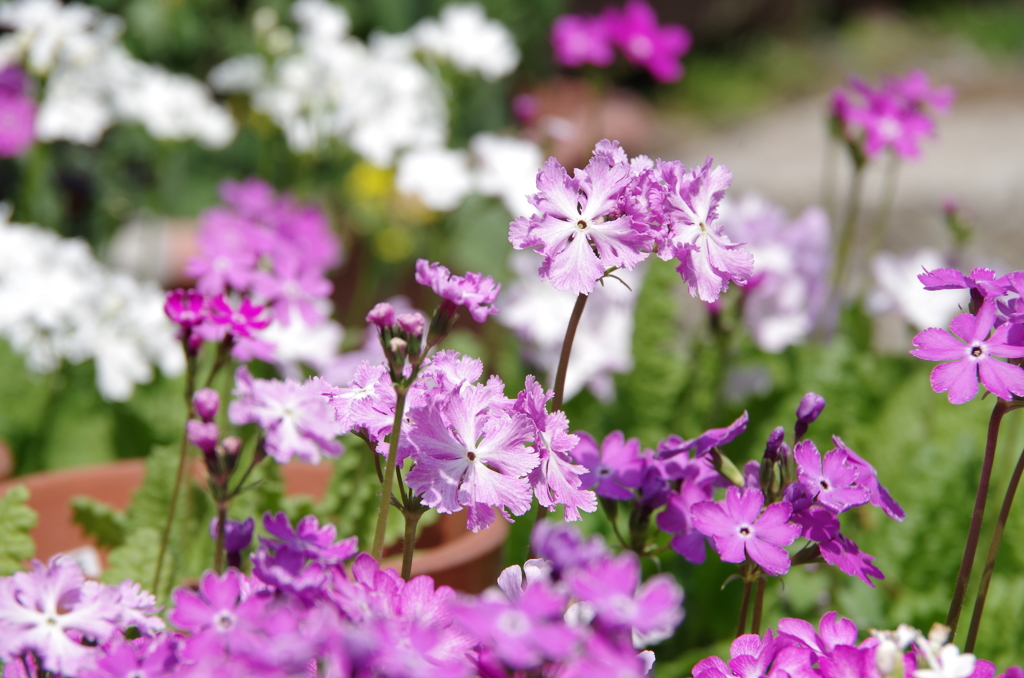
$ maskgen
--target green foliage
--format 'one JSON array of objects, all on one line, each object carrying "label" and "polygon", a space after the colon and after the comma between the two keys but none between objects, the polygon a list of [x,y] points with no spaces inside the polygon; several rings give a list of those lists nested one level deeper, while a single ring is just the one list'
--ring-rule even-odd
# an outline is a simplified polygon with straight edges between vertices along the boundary
[{"label": "green foliage", "polygon": [[[101,578],[104,583],[116,585],[128,578],[141,584],[146,589],[151,591],[160,544],[161,532],[158,528],[147,527],[132,532],[124,544],[110,551],[108,558],[108,566]],[[178,553],[171,549],[155,594],[160,602],[167,602],[171,588],[177,581]]]},{"label": "green foliage", "polygon": [[25,504],[30,496],[28,490],[23,484],[12,488],[0,498],[0,576],[6,576],[21,569],[21,563],[35,554],[35,544],[29,533],[37,524],[37,513]]},{"label": "green foliage", "polygon": [[89,497],[81,496],[72,498],[71,505],[74,522],[82,527],[84,533],[96,537],[97,546],[110,548],[119,546],[124,543],[126,534],[126,520],[123,513],[100,501]]}]

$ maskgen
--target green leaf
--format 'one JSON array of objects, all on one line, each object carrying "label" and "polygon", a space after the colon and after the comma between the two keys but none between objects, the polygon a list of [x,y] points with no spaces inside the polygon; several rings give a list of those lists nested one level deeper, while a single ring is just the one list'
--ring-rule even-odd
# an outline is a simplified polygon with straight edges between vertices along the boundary
[{"label": "green leaf", "polygon": [[124,543],[126,536],[126,519],[124,513],[102,502],[90,497],[78,496],[71,499],[71,506],[73,513],[73,521],[82,527],[85,533],[95,537],[98,546],[111,548],[119,546]]},{"label": "green leaf", "polygon": [[[124,544],[110,551],[108,558],[109,565],[100,579],[107,584],[116,585],[127,579],[138,582],[147,590],[152,587],[160,545],[161,533],[158,529],[144,527],[131,533]],[[174,549],[168,549],[160,583],[156,595],[159,601],[163,602],[167,600],[170,588],[175,581],[179,561]]]},{"label": "green leaf", "polygon": [[24,485],[18,485],[9,490],[0,500],[0,576],[7,576],[21,569],[21,562],[35,555],[35,544],[28,532],[36,526],[38,518],[36,512],[25,504],[31,494]]}]

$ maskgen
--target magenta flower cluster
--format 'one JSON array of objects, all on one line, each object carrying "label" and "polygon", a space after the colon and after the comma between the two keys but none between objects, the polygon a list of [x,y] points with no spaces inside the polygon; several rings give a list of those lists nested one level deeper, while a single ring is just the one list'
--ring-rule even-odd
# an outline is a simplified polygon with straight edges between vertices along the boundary
[{"label": "magenta flower cluster", "polygon": [[[925,272],[918,276],[926,290],[969,289],[972,312],[959,314],[951,321],[949,331],[938,328],[929,328],[919,333],[913,340],[915,348],[909,353],[924,360],[944,361],[933,369],[931,376],[932,389],[938,393],[948,392],[949,403],[964,404],[977,395],[979,383],[1000,398],[1011,400],[1016,396],[1024,396],[1024,370],[1019,364],[1024,352],[1024,270],[999,277],[990,269],[979,268],[966,275],[954,269],[938,269]],[[1007,358],[1012,362],[1003,362],[997,358]]]},{"label": "magenta flower cluster", "polygon": [[573,68],[589,65],[605,68],[614,64],[616,47],[629,63],[646,69],[656,81],[664,83],[675,82],[682,78],[684,71],[681,61],[692,45],[692,36],[684,26],[673,24],[660,25],[654,9],[644,0],[628,0],[621,9],[610,5],[597,15],[567,14],[559,16],[552,25],[551,42],[556,62],[561,66]]},{"label": "magenta flower cluster", "polygon": [[[836,612],[828,612],[821,619],[817,629],[807,621],[793,618],[781,618],[774,632],[769,628],[763,636],[748,634],[737,637],[731,645],[729,661],[713,655],[694,665],[693,678],[748,678],[753,675],[774,678],[801,676],[822,678],[877,677],[900,675],[935,678],[995,678],[997,669],[993,663],[970,654],[961,654],[957,647],[946,641],[946,634],[940,630],[932,632],[926,637],[915,629],[903,625],[895,631],[872,631],[865,639],[858,642],[858,628],[851,620],[839,617]],[[1020,667],[1012,667],[997,678],[1016,678],[1024,674]]]},{"label": "magenta flower cluster", "polygon": [[200,217],[199,244],[202,253],[188,262],[186,273],[196,279],[196,289],[208,298],[230,292],[252,296],[258,303],[270,306],[275,320],[287,326],[297,314],[308,324],[315,324],[325,318],[325,303],[334,288],[324,274],[339,263],[341,251],[338,239],[332,232],[326,216],[318,207],[299,203],[288,194],[278,195],[270,185],[259,179],[251,178],[241,182],[225,181],[220,186],[221,199],[227,204],[210,209]]},{"label": "magenta flower cluster", "polygon": [[877,89],[859,78],[850,78],[848,89],[838,89],[832,93],[831,105],[833,117],[845,138],[858,145],[866,158],[873,158],[887,150],[906,160],[919,158],[921,139],[935,134],[934,114],[947,112],[956,96],[952,87],[932,87],[926,74],[920,70],[914,70],[902,77],[887,77]]},{"label": "magenta flower cluster", "polygon": [[753,273],[753,257],[738,244],[732,243],[717,220],[719,204],[733,177],[725,166],[712,167],[711,157],[702,166],[688,169],[679,161],[653,161],[643,155],[630,160],[617,142],[603,141],[596,146],[592,158],[585,169],[576,169],[572,178],[554,158],[549,158],[537,175],[538,192],[529,198],[538,211],[530,217],[518,217],[510,226],[510,240],[516,249],[533,248],[544,257],[539,275],[560,290],[571,290],[579,294],[589,294],[605,274],[619,267],[631,270],[654,251],[664,260],[678,259],[678,271],[687,283],[691,294],[711,303],[727,290],[730,280],[744,285]]},{"label": "magenta flower cluster", "polygon": [[18,157],[27,152],[35,140],[36,103],[29,93],[29,76],[20,66],[8,66],[0,71],[0,158]]},{"label": "magenta flower cluster", "polygon": [[682,591],[669,574],[656,575],[641,584],[639,559],[631,553],[614,556],[599,539],[583,540],[578,531],[563,525],[544,524],[535,531],[532,544],[540,557],[504,571],[496,587],[479,596],[459,595],[424,575],[406,581],[356,549],[355,538],[338,540],[333,526],[322,526],[310,515],[293,527],[282,514],[263,516],[266,535],[254,553],[251,577],[232,567],[220,576],[208,570],[196,589],[175,589],[167,619],[175,630],[166,630],[149,595],[128,581],[118,588],[86,582],[74,561],[58,557],[47,565],[36,562],[33,571],[0,579],[0,659],[7,664],[5,675],[36,677],[43,670],[68,677],[245,675],[250,676],[385,676],[398,678],[503,675],[521,671],[547,675],[585,676],[600,668],[620,676],[640,678],[650,669],[654,654],[638,649],[671,635],[682,619]]}]

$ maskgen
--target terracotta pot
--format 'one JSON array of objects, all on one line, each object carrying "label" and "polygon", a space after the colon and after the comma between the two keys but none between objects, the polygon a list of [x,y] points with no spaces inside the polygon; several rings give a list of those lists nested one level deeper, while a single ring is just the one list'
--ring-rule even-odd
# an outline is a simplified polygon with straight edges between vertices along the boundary
[{"label": "terracotta pot", "polygon": [[[31,533],[37,545],[36,557],[45,560],[55,554],[94,544],[72,520],[70,501],[74,496],[89,496],[122,510],[130,504],[132,495],[141,484],[145,473],[144,459],[132,459],[103,465],[44,472],[8,479],[0,483],[0,497],[15,485],[25,484],[31,493],[28,503],[39,515],[38,525]],[[413,562],[413,574],[430,574],[438,585],[445,584],[462,591],[476,593],[494,584],[501,567],[501,547],[510,532],[507,523],[499,517],[489,529],[475,534],[466,530],[466,510],[452,515],[442,514],[437,522],[423,530]],[[330,472],[329,467],[289,463],[281,468],[287,494],[309,494],[318,500],[325,492]],[[384,566],[400,569],[401,556],[385,558]]]}]

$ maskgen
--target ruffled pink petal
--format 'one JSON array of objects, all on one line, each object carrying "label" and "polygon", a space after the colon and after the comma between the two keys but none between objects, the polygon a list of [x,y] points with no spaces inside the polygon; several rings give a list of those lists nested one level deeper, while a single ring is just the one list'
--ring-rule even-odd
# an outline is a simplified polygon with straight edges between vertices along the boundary
[{"label": "ruffled pink petal", "polygon": [[933,390],[938,393],[949,391],[948,399],[951,404],[963,404],[974,398],[978,389],[978,376],[975,361],[964,359],[959,361],[937,365],[932,371],[930,380]]},{"label": "ruffled pink petal", "polygon": [[929,328],[916,335],[913,341],[916,350],[911,350],[910,354],[922,359],[940,361],[957,360],[963,358],[969,351],[969,347],[957,340],[947,331],[937,328]]},{"label": "ruffled pink petal", "polygon": [[987,358],[979,361],[978,370],[981,382],[988,390],[1002,398],[1008,400],[1014,395],[1024,396],[1024,370],[1019,366],[999,361],[993,358]]}]

